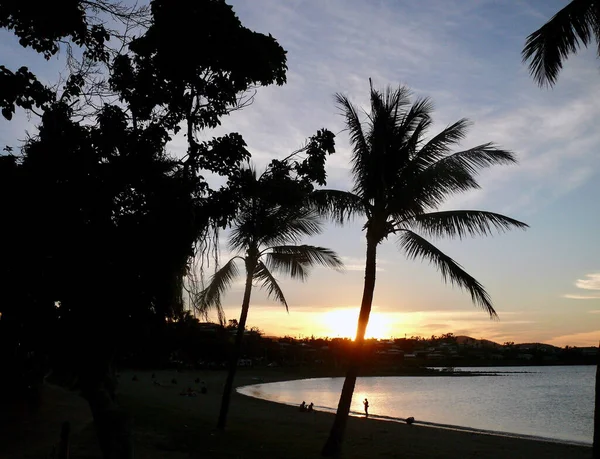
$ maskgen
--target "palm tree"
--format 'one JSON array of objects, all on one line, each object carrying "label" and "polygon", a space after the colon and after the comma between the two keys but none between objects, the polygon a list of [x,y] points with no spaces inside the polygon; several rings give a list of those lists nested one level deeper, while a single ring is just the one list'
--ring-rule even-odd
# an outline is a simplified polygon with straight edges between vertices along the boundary
[{"label": "palm tree", "polygon": [[377,246],[391,235],[397,236],[398,246],[409,259],[421,258],[432,262],[442,274],[442,278],[467,290],[475,304],[481,307],[493,318],[496,314],[488,294],[478,281],[462,269],[460,265],[424,237],[461,237],[490,234],[494,229],[502,231],[512,227],[525,228],[526,224],[495,213],[473,210],[439,211],[438,207],[450,196],[480,187],[475,178],[478,169],[497,164],[515,163],[514,155],[489,143],[451,154],[451,147],[465,137],[468,121],[463,119],[449,126],[438,134],[426,140],[425,135],[432,122],[431,116],[432,104],[428,99],[422,99],[410,104],[410,92],[404,87],[383,92],[375,91],[371,85],[371,106],[365,122],[361,121],[357,108],[344,95],[336,94],[336,100],[344,115],[352,146],[352,170],[354,185],[352,191],[318,190],[312,197],[316,209],[341,224],[354,216],[366,216],[366,256],[365,281],[354,347],[354,355],[348,368],[332,430],[322,452],[326,456],[336,456],[340,450],[356,380],[361,364],[364,338],[369,319],[375,286]]},{"label": "palm tree", "polygon": [[600,58],[600,2],[596,0],[573,0],[539,29],[528,36],[525,46],[522,52],[523,62],[529,61],[529,69],[536,82],[541,86],[553,86],[556,82],[559,73],[563,66],[563,60],[567,59],[570,54],[576,54],[582,45],[586,47],[595,39],[599,45],[597,53]]},{"label": "palm tree", "polygon": [[213,275],[208,285],[200,294],[200,304],[203,309],[216,308],[222,316],[221,305],[221,298],[239,272],[236,263],[241,260],[244,264],[246,276],[241,312],[228,374],[223,393],[217,428],[225,429],[232,388],[242,344],[253,284],[255,281],[271,298],[284,305],[288,311],[288,303],[273,273],[278,272],[303,281],[307,278],[311,267],[321,265],[339,270],[344,266],[335,252],[325,248],[308,245],[295,245],[302,237],[315,235],[322,231],[318,213],[313,209],[300,205],[281,205],[271,199],[273,193],[261,187],[261,180],[265,175],[257,178],[254,170],[249,169],[250,181],[253,185],[248,188],[238,213],[233,223],[229,239],[229,248],[237,254]]},{"label": "palm tree", "polygon": [[[567,59],[570,54],[576,54],[581,45],[587,47],[595,39],[598,45],[597,53],[600,58],[600,0],[573,0],[555,15],[545,24],[527,38],[525,46],[522,52],[523,62],[529,61],[529,70],[539,86],[553,86],[556,82],[559,73],[563,66],[563,60]],[[600,361],[598,362],[596,375],[593,455],[593,459],[600,459]]]}]

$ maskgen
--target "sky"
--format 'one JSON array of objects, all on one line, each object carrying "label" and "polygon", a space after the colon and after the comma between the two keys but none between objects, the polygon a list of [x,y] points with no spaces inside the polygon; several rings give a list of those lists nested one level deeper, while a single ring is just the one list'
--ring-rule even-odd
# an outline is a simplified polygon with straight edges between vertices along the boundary
[{"label": "sky", "polygon": [[[232,132],[242,133],[259,169],[271,159],[285,157],[323,126],[336,134],[336,153],[328,159],[328,188],[350,189],[350,144],[333,97],[337,91],[348,95],[356,104],[367,106],[370,77],[376,87],[408,85],[416,96],[430,96],[435,105],[433,133],[464,116],[474,123],[460,149],[491,141],[518,154],[519,165],[489,169],[480,175],[481,190],[453,198],[443,208],[490,210],[527,222],[531,228],[487,238],[433,241],[487,287],[500,320],[493,320],[472,304],[469,294],[444,283],[433,265],[406,260],[392,239],[379,246],[377,280],[368,336],[381,338],[452,333],[503,342],[543,342],[557,345],[596,346],[600,337],[600,180],[600,103],[600,66],[592,48],[568,59],[554,89],[540,89],[529,75],[519,56],[526,38],[569,2],[562,0],[423,0],[418,3],[365,0],[230,0],[245,27],[274,36],[288,53],[287,85],[260,89],[252,106],[227,116],[219,129],[203,134],[207,137]],[[333,248],[343,259],[347,269],[342,273],[316,268],[305,284],[279,278],[289,304],[289,312],[254,289],[248,321],[269,335],[353,337],[363,288],[365,240],[359,220],[342,228],[327,224],[322,235],[302,242]],[[0,55],[8,66],[26,65],[50,81],[61,68],[60,57],[47,62],[21,47],[11,34],[0,32]],[[31,121],[21,114],[10,123],[0,120],[0,145],[15,144]],[[224,298],[227,319],[238,318],[244,284],[240,278]],[[184,139],[178,138],[169,146],[175,155],[185,151]],[[224,234],[222,260],[228,256]]]}]

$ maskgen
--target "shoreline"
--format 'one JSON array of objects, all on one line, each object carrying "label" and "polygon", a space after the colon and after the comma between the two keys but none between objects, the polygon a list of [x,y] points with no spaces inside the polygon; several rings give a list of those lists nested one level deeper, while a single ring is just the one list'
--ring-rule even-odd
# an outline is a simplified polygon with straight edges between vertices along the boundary
[{"label": "shoreline", "polygon": [[[541,436],[483,429],[472,427],[440,423],[429,421],[415,420],[412,425],[435,429],[441,429],[459,432],[470,433],[481,435],[486,435],[504,438],[511,438],[535,441],[572,446],[588,447],[592,448],[592,443],[583,441],[559,439]],[[276,401],[243,392],[241,390],[269,383],[265,382],[240,386],[235,386],[235,391],[242,396],[252,398],[266,402],[297,408],[296,404],[285,402]],[[403,424],[407,423],[405,418],[374,414],[370,413],[368,419],[376,421]],[[315,405],[315,409],[327,414],[335,415],[336,409],[320,405]],[[365,418],[363,413],[355,411],[350,411],[350,416],[357,418]],[[284,379],[277,381],[270,381],[273,383],[280,382],[293,381]],[[303,379],[320,379],[318,378],[300,378]],[[485,374],[488,376],[496,374]],[[454,375],[445,375],[450,377]]]},{"label": "shoreline", "polygon": [[[126,370],[120,374],[118,390],[119,404],[133,417],[136,457],[147,459],[185,459],[205,457],[220,459],[235,457],[246,459],[272,458],[295,459],[317,458],[333,424],[333,413],[320,410],[313,413],[298,413],[298,407],[264,400],[233,392],[226,431],[216,429],[223,385],[226,377],[226,371],[154,371]],[[460,459],[478,457],[489,459],[590,459],[592,449],[586,445],[547,441],[537,438],[521,438],[464,430],[457,430],[422,424],[409,425],[394,420],[351,416],[348,421],[342,456],[346,459],[362,459],[366,457],[380,457],[404,459]],[[47,385],[43,388],[47,397],[42,412],[20,425],[12,425],[18,430],[12,437],[15,443],[0,445],[0,456],[33,459],[47,455],[57,441],[61,423],[68,419],[71,423],[73,457],[84,459],[101,459],[97,438],[88,405],[78,393]],[[273,369],[242,369],[236,377],[235,387],[315,377],[337,377],[342,375],[324,375],[322,371],[277,368]],[[185,398],[178,394],[187,387],[197,388],[196,378],[205,382],[208,394]]]}]

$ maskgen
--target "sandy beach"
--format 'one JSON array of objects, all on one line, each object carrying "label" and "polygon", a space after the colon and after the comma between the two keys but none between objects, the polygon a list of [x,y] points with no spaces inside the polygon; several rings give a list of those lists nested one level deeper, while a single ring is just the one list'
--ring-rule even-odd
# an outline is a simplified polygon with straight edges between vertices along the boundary
[{"label": "sandy beach", "polygon": [[[243,396],[237,393],[233,395],[227,431],[221,432],[215,429],[225,372],[206,372],[192,371],[181,373],[173,371],[156,372],[156,380],[160,385],[154,384],[150,372],[125,371],[120,378],[119,394],[121,404],[134,416],[135,425],[136,457],[175,459],[208,457],[215,458],[317,458],[331,426],[334,415],[320,412],[302,414],[296,408]],[[361,418],[350,418],[343,453],[344,458],[522,458],[591,458],[591,448],[587,447],[447,430]],[[100,459],[94,430],[86,403],[76,394],[52,387],[46,387],[48,401],[39,413],[11,434],[12,441],[0,447],[0,458],[38,458],[50,452],[63,420],[70,420],[72,425],[72,459]],[[278,369],[261,370],[243,369],[236,379],[236,386],[311,376]],[[179,396],[180,390],[189,387],[198,387],[196,377],[206,382],[208,393],[194,397]],[[135,373],[139,381],[131,381]],[[171,382],[175,377],[177,384]]]}]

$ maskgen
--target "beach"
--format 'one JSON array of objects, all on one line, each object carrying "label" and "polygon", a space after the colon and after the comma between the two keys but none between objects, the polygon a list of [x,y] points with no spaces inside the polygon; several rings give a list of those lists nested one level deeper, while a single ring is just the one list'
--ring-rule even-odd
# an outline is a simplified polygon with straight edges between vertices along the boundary
[{"label": "beach", "polygon": [[[333,414],[320,412],[302,413],[295,407],[260,400],[235,393],[232,397],[227,430],[222,432],[215,429],[220,404],[221,390],[226,374],[222,371],[157,372],[154,380],[149,371],[124,371],[119,378],[119,401],[134,418],[136,457],[175,459],[208,457],[213,458],[317,458],[333,421]],[[400,458],[591,458],[590,447],[450,430],[354,417],[349,419],[343,451],[343,458],[385,457]],[[49,386],[45,388],[47,404],[15,434],[10,450],[0,448],[0,458],[38,458],[43,451],[50,452],[60,429],[60,422],[70,420],[72,427],[71,446],[72,458],[83,459],[100,458],[87,404],[75,393]],[[236,386],[308,377],[311,373],[277,369],[241,369],[236,378]],[[178,395],[184,388],[198,388],[197,377],[206,383],[208,394],[191,397]],[[132,381],[134,373],[138,380]]]}]

